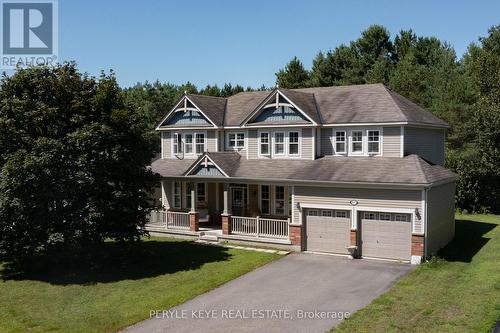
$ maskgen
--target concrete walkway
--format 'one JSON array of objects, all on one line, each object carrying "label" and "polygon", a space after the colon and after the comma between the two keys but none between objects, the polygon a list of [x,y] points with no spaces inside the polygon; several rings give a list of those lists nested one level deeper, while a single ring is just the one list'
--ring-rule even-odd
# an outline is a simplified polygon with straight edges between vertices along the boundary
[{"label": "concrete walkway", "polygon": [[339,324],[342,317],[363,307],[392,286],[396,281],[412,269],[411,265],[367,260],[350,260],[343,257],[302,253],[294,253],[227,283],[220,287],[167,311],[157,311],[155,317],[136,324],[128,328],[127,332],[295,332],[323,332]]}]

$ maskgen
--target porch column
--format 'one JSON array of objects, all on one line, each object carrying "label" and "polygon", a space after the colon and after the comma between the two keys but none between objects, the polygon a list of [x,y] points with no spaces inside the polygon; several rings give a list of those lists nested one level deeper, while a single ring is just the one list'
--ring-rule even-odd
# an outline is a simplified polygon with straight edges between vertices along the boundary
[{"label": "porch column", "polygon": [[228,235],[231,234],[231,216],[229,212],[228,191],[228,187],[230,186],[226,183],[224,183],[224,193],[223,191],[224,203],[222,217],[222,230],[224,235]]},{"label": "porch column", "polygon": [[190,231],[194,232],[199,230],[199,214],[196,210],[195,201],[196,203],[195,193],[194,189],[192,190],[191,191],[191,208],[189,213],[189,217]]}]

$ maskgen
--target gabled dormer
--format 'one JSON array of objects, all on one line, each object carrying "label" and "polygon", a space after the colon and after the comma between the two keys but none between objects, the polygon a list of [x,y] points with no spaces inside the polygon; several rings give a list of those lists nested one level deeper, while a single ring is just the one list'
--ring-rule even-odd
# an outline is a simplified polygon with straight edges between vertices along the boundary
[{"label": "gabled dormer", "polygon": [[241,126],[246,127],[262,126],[277,125],[275,126],[286,125],[315,126],[320,123],[318,114],[315,103],[313,94],[291,91],[292,90],[276,89],[255,108],[256,109],[244,119]]},{"label": "gabled dormer", "polygon": [[208,127],[217,128],[222,126],[222,122],[226,100],[223,98],[185,94],[184,95],[171,110],[162,120],[156,129],[191,127]]}]

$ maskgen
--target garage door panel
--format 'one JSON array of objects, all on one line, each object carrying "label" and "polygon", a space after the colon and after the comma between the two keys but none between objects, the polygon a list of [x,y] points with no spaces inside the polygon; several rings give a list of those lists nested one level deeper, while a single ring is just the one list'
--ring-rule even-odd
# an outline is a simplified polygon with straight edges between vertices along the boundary
[{"label": "garage door panel", "polygon": [[346,218],[340,218],[316,216],[307,216],[306,225],[306,230],[307,240],[306,242],[307,250],[313,251],[337,253],[347,253],[346,247],[350,244],[350,219]]},{"label": "garage door panel", "polygon": [[393,259],[409,260],[411,255],[411,223],[407,222],[368,220],[362,220],[361,238],[362,240],[362,255],[366,257],[373,257]]}]

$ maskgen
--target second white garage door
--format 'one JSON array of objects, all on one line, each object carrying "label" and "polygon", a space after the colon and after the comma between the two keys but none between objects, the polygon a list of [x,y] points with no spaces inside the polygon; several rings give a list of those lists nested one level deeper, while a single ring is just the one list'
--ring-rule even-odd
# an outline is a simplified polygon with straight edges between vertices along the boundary
[{"label": "second white garage door", "polygon": [[[400,214],[380,213],[374,216],[374,213],[362,213],[365,215],[361,217],[361,248],[362,256],[369,257],[405,260],[410,260],[411,254],[411,220],[410,215]],[[366,219],[362,217],[369,217],[372,219]]]},{"label": "second white garage door", "polygon": [[350,244],[350,218],[345,218],[329,216],[312,216],[308,215],[306,221],[306,246],[307,250],[312,251],[347,254],[347,248]]}]

